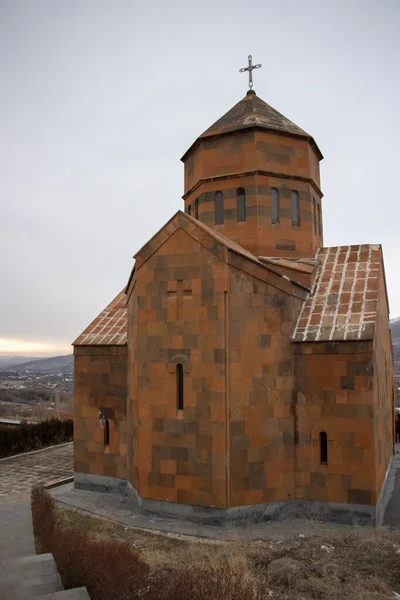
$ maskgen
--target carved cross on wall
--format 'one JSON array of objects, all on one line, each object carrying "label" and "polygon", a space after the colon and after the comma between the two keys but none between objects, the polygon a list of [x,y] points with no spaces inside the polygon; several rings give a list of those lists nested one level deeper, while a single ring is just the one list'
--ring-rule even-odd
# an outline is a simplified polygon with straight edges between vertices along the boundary
[{"label": "carved cross on wall", "polygon": [[172,320],[180,321],[183,320],[183,308],[184,296],[192,296],[192,291],[190,288],[190,284],[181,280],[172,283],[173,289],[168,290],[168,297],[169,305],[174,300],[174,307],[173,311],[174,317],[170,319]]}]

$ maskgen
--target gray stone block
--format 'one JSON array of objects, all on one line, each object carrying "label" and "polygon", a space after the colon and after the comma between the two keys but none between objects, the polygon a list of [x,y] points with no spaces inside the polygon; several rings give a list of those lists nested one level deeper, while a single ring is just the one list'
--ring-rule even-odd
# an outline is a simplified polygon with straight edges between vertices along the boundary
[{"label": "gray stone block", "polygon": [[126,489],[126,480],[113,477],[74,472],[74,484],[75,488],[96,491],[116,493],[125,493]]}]

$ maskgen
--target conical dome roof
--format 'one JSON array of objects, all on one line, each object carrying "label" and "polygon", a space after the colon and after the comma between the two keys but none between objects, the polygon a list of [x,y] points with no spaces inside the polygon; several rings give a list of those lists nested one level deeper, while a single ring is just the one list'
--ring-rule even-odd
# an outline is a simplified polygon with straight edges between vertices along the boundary
[{"label": "conical dome roof", "polygon": [[246,129],[264,129],[279,132],[283,135],[307,138],[321,161],[323,156],[311,135],[306,132],[256,95],[253,90],[249,90],[244,98],[243,98],[232,108],[203,133],[197,139],[186,152],[181,160],[185,161],[191,150],[197,145],[200,140],[229,133]]},{"label": "conical dome roof", "polygon": [[280,131],[310,138],[311,136],[256,95],[254,91],[249,91],[247,95],[203,133],[200,138],[212,136],[247,128],[258,127]]}]

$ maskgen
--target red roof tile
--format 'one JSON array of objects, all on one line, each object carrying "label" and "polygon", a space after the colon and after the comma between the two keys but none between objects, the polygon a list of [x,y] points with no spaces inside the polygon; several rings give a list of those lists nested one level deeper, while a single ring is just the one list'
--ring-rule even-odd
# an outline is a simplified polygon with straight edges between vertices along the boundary
[{"label": "red roof tile", "polygon": [[376,316],[379,280],[382,267],[381,245],[358,245],[323,248],[316,255],[320,262],[319,272],[316,278],[313,288],[304,302],[293,336],[293,341],[298,342],[355,340],[372,339],[374,335]]},{"label": "red roof tile", "polygon": [[72,345],[124,345],[127,341],[127,308],[125,291],[123,289],[114,299],[92,322],[75,341]]}]

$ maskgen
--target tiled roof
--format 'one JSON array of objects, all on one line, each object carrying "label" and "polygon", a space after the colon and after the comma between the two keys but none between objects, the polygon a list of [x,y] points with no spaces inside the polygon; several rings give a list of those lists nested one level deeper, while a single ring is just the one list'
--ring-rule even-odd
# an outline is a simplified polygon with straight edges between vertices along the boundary
[{"label": "tiled roof", "polygon": [[92,322],[75,341],[72,345],[122,345],[126,344],[127,338],[127,310],[125,290],[122,290],[114,299]]},{"label": "tiled roof", "polygon": [[293,336],[293,341],[299,342],[354,340],[373,339],[376,317],[379,280],[382,267],[381,249],[380,245],[358,245],[323,248],[316,254],[321,264],[312,290],[308,295],[303,305]]},{"label": "tiled roof", "polygon": [[202,138],[242,129],[258,126],[264,128],[271,129],[302,136],[310,138],[311,136],[272,107],[265,102],[254,93],[249,93],[203,133],[199,138]]}]

